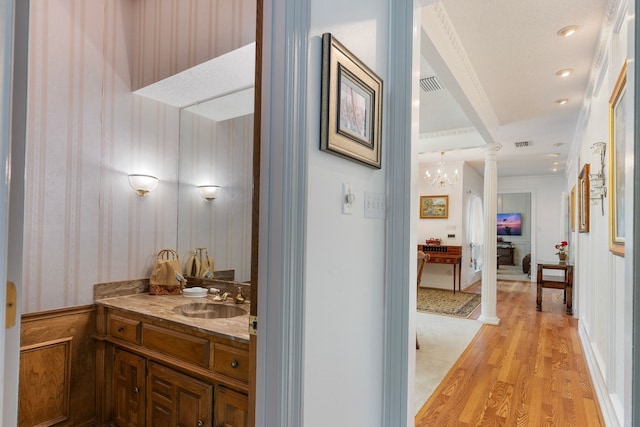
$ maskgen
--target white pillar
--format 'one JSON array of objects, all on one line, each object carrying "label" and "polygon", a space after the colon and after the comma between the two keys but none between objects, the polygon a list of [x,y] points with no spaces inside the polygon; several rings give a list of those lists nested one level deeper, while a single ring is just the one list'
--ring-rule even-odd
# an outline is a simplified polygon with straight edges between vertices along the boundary
[{"label": "white pillar", "polygon": [[497,230],[496,226],[497,206],[497,174],[496,153],[502,147],[498,144],[491,144],[484,147],[485,157],[484,190],[484,260],[482,272],[482,283],[481,314],[478,320],[483,323],[498,325],[500,320],[496,314],[497,287],[496,283],[497,279],[497,266],[496,262],[497,250]]}]

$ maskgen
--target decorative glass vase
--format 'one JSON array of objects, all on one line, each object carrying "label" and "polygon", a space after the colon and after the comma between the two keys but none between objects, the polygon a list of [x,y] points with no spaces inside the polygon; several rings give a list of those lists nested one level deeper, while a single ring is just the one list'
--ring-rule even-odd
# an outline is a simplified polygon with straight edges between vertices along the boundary
[{"label": "decorative glass vase", "polygon": [[565,263],[568,257],[568,254],[564,253],[559,253],[558,255],[560,262],[561,263]]}]

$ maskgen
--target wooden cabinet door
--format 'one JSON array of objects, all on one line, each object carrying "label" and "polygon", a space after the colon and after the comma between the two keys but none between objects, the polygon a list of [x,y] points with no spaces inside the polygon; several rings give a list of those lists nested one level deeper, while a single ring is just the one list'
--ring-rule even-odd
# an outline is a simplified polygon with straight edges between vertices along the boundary
[{"label": "wooden cabinet door", "polygon": [[141,357],[123,350],[116,348],[114,358],[113,383],[113,396],[114,408],[113,419],[116,426],[121,427],[139,427],[145,425],[145,374],[146,360]]},{"label": "wooden cabinet door", "polygon": [[212,386],[201,381],[175,371],[171,369],[149,361],[147,381],[148,394],[147,399],[147,419],[150,426],[157,427],[172,427],[176,426],[183,427],[212,427],[213,395]]},{"label": "wooden cabinet door", "polygon": [[248,396],[244,394],[226,388],[219,385],[216,389],[215,404],[215,427],[248,427],[247,421],[248,411]]}]

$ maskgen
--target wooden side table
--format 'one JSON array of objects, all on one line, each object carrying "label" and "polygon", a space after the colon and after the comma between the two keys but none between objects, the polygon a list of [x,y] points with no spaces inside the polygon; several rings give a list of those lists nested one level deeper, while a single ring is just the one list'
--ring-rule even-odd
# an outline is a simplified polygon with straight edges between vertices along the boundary
[{"label": "wooden side table", "polygon": [[456,293],[456,267],[457,265],[458,290],[461,290],[461,282],[462,246],[450,246],[428,245],[418,245],[418,250],[430,255],[427,261],[429,263],[447,264],[452,265],[453,271],[453,292]]},{"label": "wooden side table", "polygon": [[[542,288],[564,289],[564,302],[566,305],[566,314],[573,315],[572,306],[573,297],[572,293],[573,281],[573,264],[569,263],[549,262],[541,262],[537,264],[537,287],[536,308],[537,312],[542,310]],[[546,269],[551,270],[561,270],[565,273],[563,277],[549,276],[544,276],[542,271]]]},{"label": "wooden side table", "polygon": [[498,263],[500,265],[515,265],[514,252],[515,248],[510,244],[503,243],[499,243],[497,247]]}]

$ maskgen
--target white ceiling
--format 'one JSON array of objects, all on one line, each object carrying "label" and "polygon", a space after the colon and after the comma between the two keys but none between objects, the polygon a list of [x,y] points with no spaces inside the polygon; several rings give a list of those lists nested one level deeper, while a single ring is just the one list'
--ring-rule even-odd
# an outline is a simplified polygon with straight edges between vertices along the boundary
[{"label": "white ceiling", "polygon": [[[421,90],[420,148],[419,163],[435,163],[440,150],[446,151],[445,161],[457,162],[464,160],[480,173],[484,175],[484,151],[480,147],[493,142],[502,144],[498,156],[498,177],[513,176],[563,174],[566,159],[586,97],[596,84],[597,76],[592,63],[604,60],[600,57],[605,42],[601,37],[601,27],[608,25],[612,1],[602,0],[442,0],[421,8],[423,25],[421,79],[434,74],[445,88],[441,91],[427,93]],[[571,37],[560,37],[557,30],[570,25],[579,25],[579,31]],[[567,68],[573,69],[573,74],[565,78],[557,77],[556,71]],[[531,147],[515,149],[516,141],[530,141]],[[555,100],[568,97],[568,104],[558,105]]]}]

